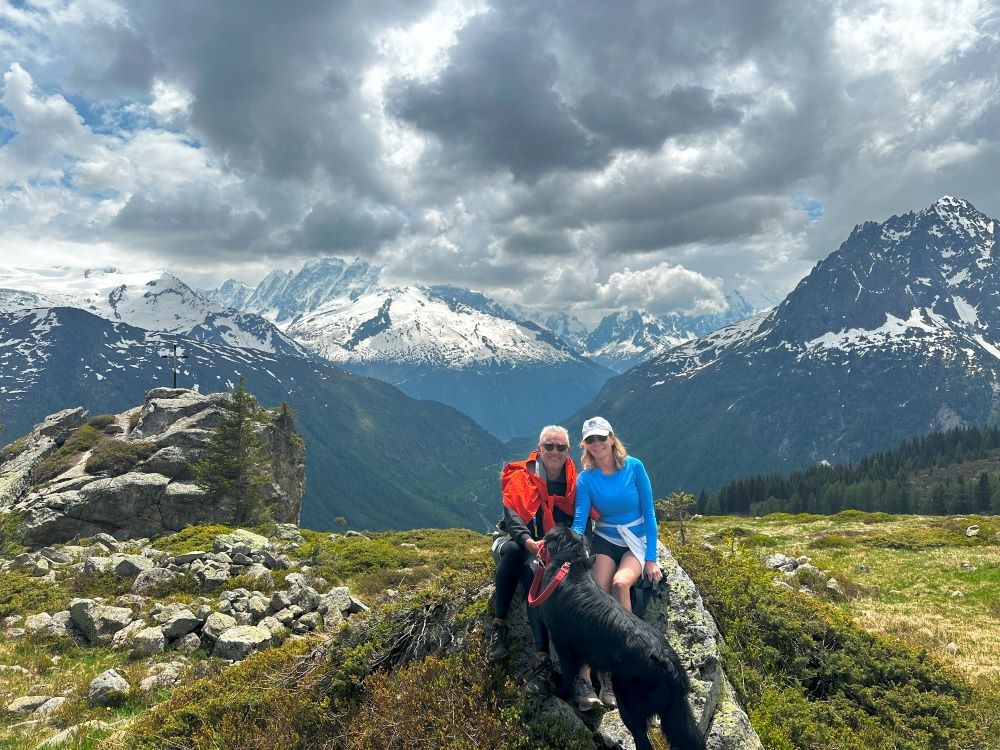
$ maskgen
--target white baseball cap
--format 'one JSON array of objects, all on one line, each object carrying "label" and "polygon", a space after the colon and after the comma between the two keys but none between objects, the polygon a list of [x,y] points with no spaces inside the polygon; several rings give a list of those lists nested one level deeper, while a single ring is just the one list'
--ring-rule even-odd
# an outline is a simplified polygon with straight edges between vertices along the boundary
[{"label": "white baseball cap", "polygon": [[613,431],[609,422],[600,416],[587,419],[583,424],[582,435],[584,440],[591,435],[607,436]]}]

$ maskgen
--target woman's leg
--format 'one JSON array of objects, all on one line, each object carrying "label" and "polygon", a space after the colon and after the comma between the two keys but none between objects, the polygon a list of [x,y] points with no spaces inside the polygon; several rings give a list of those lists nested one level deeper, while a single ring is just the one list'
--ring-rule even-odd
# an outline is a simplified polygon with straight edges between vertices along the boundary
[{"label": "woman's leg", "polygon": [[610,594],[612,585],[612,580],[616,570],[616,566],[613,558],[604,554],[598,553],[594,555],[595,562],[592,568],[592,576],[599,587]]},{"label": "woman's leg", "polygon": [[642,564],[630,550],[623,556],[617,569],[613,574],[610,589],[613,596],[627,611],[631,611],[631,604],[630,593],[632,587],[642,574]]}]

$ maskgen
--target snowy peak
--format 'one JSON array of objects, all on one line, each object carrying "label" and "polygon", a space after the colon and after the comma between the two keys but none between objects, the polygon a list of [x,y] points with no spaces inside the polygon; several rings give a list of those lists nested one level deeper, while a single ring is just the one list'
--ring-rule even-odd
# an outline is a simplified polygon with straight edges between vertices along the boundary
[{"label": "snowy peak", "polygon": [[582,360],[568,346],[548,331],[530,322],[518,322],[505,317],[493,307],[496,303],[476,293],[460,290],[463,294],[448,294],[441,289],[410,286],[378,289],[346,300],[333,300],[304,315],[285,330],[322,356],[341,364],[401,364],[462,369],[480,366],[515,366],[519,363],[552,363]]},{"label": "snowy peak", "polygon": [[923,211],[892,217],[880,225],[872,221],[858,226],[843,245],[815,267],[778,308],[772,339],[794,343],[843,341],[846,336],[860,346],[880,346],[930,334],[930,330],[958,332],[975,342],[978,334],[991,343],[1000,339],[1000,268],[993,256],[996,239],[996,222],[975,209],[969,202],[947,196]]},{"label": "snowy peak", "polygon": [[307,354],[303,348],[283,335],[271,324],[261,318],[221,307],[202,297],[181,280],[167,271],[139,272],[124,272],[111,268],[81,270],[62,268],[42,271],[17,269],[0,274],[0,284],[17,288],[21,295],[16,298],[12,293],[0,296],[0,303],[7,309],[43,304],[48,307],[61,306],[83,309],[102,318],[149,331],[183,335],[207,342],[301,356]]},{"label": "snowy peak", "polygon": [[317,309],[325,303],[336,300],[346,300],[369,291],[377,285],[382,270],[359,259],[349,263],[338,258],[322,258],[305,264],[298,272],[284,271],[273,271],[237,306],[244,311],[258,314],[273,322],[280,327],[286,327],[304,315]]}]

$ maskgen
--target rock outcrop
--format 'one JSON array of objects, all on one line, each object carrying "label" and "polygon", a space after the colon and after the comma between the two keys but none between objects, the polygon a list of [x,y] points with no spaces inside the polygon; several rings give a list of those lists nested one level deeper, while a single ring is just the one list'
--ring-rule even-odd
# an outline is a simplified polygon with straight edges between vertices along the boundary
[{"label": "rock outcrop", "polygon": [[[71,457],[53,476],[40,477],[39,466],[87,422],[83,409],[71,409],[52,415],[0,455],[0,512],[17,513],[21,518],[25,544],[35,547],[105,532],[119,539],[154,537],[175,532],[190,524],[227,522],[232,519],[232,508],[226,503],[207,503],[204,493],[194,482],[193,464],[203,457],[227,394],[202,394],[192,390],[160,388],[149,391],[136,420],[131,411],[114,416],[114,422],[102,425],[100,448],[113,448],[127,465],[88,473],[86,463],[95,448]],[[291,427],[290,420],[279,419],[280,411],[274,411],[270,423],[257,428],[274,480],[264,491],[263,498],[278,522],[297,523],[305,484],[304,443]]]}]

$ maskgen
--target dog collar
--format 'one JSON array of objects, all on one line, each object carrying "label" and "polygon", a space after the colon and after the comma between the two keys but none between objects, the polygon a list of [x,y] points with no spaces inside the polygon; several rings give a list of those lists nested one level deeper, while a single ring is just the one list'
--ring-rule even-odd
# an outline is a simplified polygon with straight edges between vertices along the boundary
[{"label": "dog collar", "polygon": [[548,586],[539,593],[539,589],[541,589],[541,582],[544,575],[544,567],[540,565],[536,572],[532,584],[528,593],[528,604],[535,607],[540,606],[551,596],[568,573],[570,568],[570,562],[565,562],[560,568]]}]

